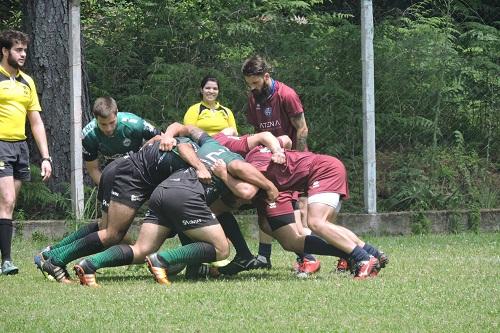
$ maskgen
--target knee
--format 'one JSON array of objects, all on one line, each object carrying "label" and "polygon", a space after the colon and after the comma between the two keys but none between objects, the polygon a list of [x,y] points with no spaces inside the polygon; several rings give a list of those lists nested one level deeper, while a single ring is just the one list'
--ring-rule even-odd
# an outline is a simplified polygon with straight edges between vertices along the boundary
[{"label": "knee", "polygon": [[226,242],[220,242],[222,243],[215,246],[216,252],[216,257],[217,261],[225,259],[229,257],[230,251],[229,245],[226,240]]},{"label": "knee", "polygon": [[315,219],[308,219],[308,221],[307,221],[309,229],[313,232],[316,233],[320,232],[322,224],[323,224],[322,221]]},{"label": "knee", "polygon": [[109,230],[104,230],[104,232],[102,235],[101,239],[102,243],[108,246],[114,245],[119,243],[123,238],[125,234],[125,233],[117,231]]}]

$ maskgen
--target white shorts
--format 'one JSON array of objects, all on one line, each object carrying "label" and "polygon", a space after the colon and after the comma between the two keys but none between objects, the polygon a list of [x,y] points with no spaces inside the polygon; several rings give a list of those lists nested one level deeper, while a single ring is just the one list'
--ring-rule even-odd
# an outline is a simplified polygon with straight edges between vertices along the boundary
[{"label": "white shorts", "polygon": [[337,213],[340,211],[341,207],[341,203],[340,196],[338,193],[334,193],[330,192],[331,193],[323,193],[315,194],[309,197],[308,198],[308,204],[315,203],[320,203],[328,205],[334,208]]}]

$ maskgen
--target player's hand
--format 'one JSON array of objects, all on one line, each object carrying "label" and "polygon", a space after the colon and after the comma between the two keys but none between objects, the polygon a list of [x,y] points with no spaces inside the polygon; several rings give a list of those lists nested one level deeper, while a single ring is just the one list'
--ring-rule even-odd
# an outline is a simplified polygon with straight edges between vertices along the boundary
[{"label": "player's hand", "polygon": [[163,135],[162,134],[160,142],[159,149],[163,151],[169,151],[173,149],[176,146],[177,142],[175,138],[169,136]]},{"label": "player's hand", "polygon": [[155,142],[157,141],[161,141],[161,135],[157,135],[153,137],[146,142],[145,143],[143,146],[146,146],[151,145]]},{"label": "player's hand", "polygon": [[271,188],[269,188],[266,192],[267,197],[266,200],[269,203],[275,202],[278,197],[279,193],[278,189],[272,184]]},{"label": "player's hand", "polygon": [[274,153],[273,154],[271,158],[272,162],[279,164],[284,164],[286,161],[286,157],[284,151],[278,151]]},{"label": "player's hand", "polygon": [[212,164],[211,169],[214,174],[214,175],[223,180],[227,178],[227,166],[225,162],[221,159],[217,159],[213,165]]},{"label": "player's hand", "polygon": [[50,161],[46,160],[43,160],[41,164],[41,176],[44,178],[41,180],[45,181],[47,180],[51,177],[52,171],[52,166]]},{"label": "player's hand", "polygon": [[207,170],[205,166],[203,165],[200,169],[196,169],[196,171],[198,178],[202,183],[209,184],[211,183],[211,173]]}]

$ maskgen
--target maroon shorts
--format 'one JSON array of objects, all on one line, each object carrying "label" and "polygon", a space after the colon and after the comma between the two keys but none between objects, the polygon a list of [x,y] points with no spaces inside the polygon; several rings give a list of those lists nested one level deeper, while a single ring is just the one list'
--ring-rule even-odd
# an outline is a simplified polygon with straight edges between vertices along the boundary
[{"label": "maroon shorts", "polygon": [[312,168],[307,185],[307,195],[310,196],[320,193],[338,193],[343,200],[347,200],[349,196],[347,173],[345,167],[342,162],[334,157],[323,155],[318,155],[312,164]]}]

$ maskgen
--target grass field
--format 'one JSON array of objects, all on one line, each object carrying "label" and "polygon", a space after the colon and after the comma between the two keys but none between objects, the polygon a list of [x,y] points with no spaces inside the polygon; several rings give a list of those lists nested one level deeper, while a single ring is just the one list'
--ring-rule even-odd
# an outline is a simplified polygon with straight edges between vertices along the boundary
[{"label": "grass field", "polygon": [[377,278],[366,281],[355,281],[346,275],[331,273],[336,260],[322,256],[322,271],[314,277],[303,280],[298,279],[289,271],[295,256],[281,250],[277,243],[273,248],[273,270],[245,272],[233,278],[195,282],[189,282],[180,277],[168,288],[155,284],[145,268],[132,269],[122,268],[106,269],[97,277],[103,288],[91,289],[77,285],[67,286],[45,280],[32,263],[32,256],[44,243],[14,240],[14,255],[21,272],[16,276],[0,276],[0,332],[276,332],[499,332],[500,312],[500,259],[499,234],[467,234],[368,238],[370,242],[377,244],[390,255],[390,264]]}]

